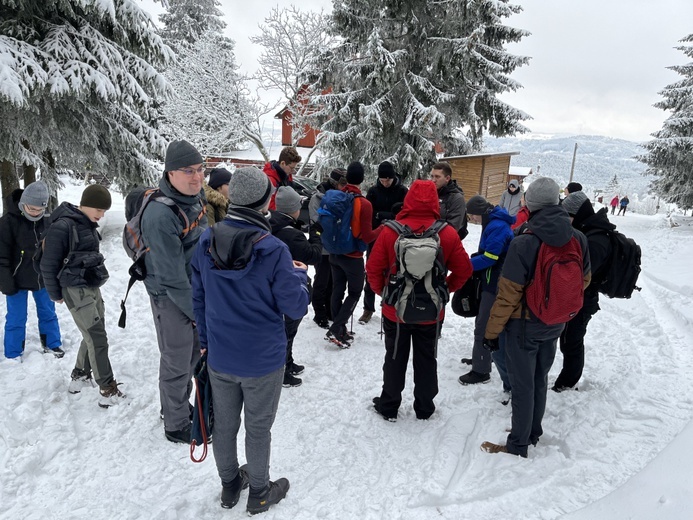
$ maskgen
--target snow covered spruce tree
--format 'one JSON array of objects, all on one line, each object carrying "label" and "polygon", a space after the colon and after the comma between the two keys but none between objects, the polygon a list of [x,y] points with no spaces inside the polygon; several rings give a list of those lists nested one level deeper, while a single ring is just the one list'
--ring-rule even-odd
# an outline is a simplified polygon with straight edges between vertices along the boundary
[{"label": "snow covered spruce tree", "polygon": [[306,115],[312,108],[309,102],[312,93],[308,90],[309,86],[305,81],[312,62],[324,51],[334,45],[335,39],[328,32],[329,16],[323,12],[303,11],[293,5],[287,8],[274,7],[270,14],[259,27],[260,35],[251,38],[252,42],[261,46],[263,50],[259,60],[259,68],[256,78],[262,88],[279,92],[284,97],[279,101],[291,114],[292,140],[294,146],[306,133]]},{"label": "snow covered spruce tree", "polygon": [[177,50],[177,60],[166,70],[165,75],[173,88],[173,96],[159,108],[162,116],[160,120],[163,133],[170,139],[185,139],[192,143],[204,154],[219,153],[238,148],[249,140],[262,148],[262,142],[254,128],[256,121],[255,102],[250,96],[246,78],[239,73],[234,52],[235,43],[221,33],[226,24],[220,17],[222,13],[217,7],[220,3],[216,0],[195,1],[189,0],[170,0],[170,12],[159,17],[165,25],[163,32],[167,43]]},{"label": "snow covered spruce tree", "polygon": [[[666,87],[660,94],[664,99],[653,106],[671,112],[670,116],[666,119],[661,130],[651,134],[655,138],[643,145],[647,153],[638,157],[640,161],[644,162],[648,167],[645,173],[655,175],[653,186],[655,192],[668,202],[674,203],[684,210],[693,208],[693,61],[683,65],[668,67],[682,76],[681,80]],[[683,44],[676,48],[693,60],[693,34],[679,41]]]},{"label": "snow covered spruce tree", "polygon": [[322,107],[315,122],[324,134],[319,147],[323,154],[319,167],[322,171],[360,158],[372,173],[382,160],[393,162],[402,173],[410,178],[427,170],[436,158],[434,147],[437,142],[444,147],[446,154],[461,154],[481,149],[484,130],[495,137],[527,131],[521,122],[529,116],[499,100],[498,95],[522,87],[509,76],[518,67],[527,63],[529,58],[511,55],[503,48],[506,43],[519,41],[528,32],[504,25],[503,20],[522,9],[506,0],[467,0],[456,2],[442,2],[434,0],[335,0],[331,29],[341,40],[334,52],[328,52],[314,71],[318,88],[332,87],[332,93],[317,97],[315,103]]},{"label": "snow covered spruce tree", "polygon": [[156,33],[151,18],[131,0],[0,0],[0,121],[0,160],[39,166],[43,177],[53,188],[57,187],[56,168],[102,173],[124,188],[149,178],[154,172],[149,159],[164,152],[165,140],[149,123],[149,108],[152,99],[167,94],[167,83],[157,69],[173,58],[173,54]]}]

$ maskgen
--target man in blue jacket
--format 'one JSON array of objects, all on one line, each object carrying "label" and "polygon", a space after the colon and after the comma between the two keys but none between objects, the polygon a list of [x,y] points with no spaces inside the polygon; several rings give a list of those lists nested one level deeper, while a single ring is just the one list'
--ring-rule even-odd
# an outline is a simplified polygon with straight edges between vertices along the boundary
[{"label": "man in blue jacket", "polygon": [[[498,280],[510,242],[514,236],[510,226],[514,223],[515,218],[509,215],[507,210],[499,206],[493,206],[483,196],[475,195],[468,201],[466,209],[472,223],[482,225],[482,234],[480,239],[478,252],[472,256],[471,260],[474,271],[482,280],[482,291],[479,309],[475,322],[474,338],[472,359],[463,359],[463,363],[469,363],[472,367],[471,371],[459,377],[459,383],[463,385],[486,383],[490,380],[492,357],[490,352],[483,347],[483,341],[489,314],[495,300]],[[499,358],[502,362],[498,365],[499,371],[504,382],[504,389],[507,393],[510,389],[504,369],[503,359]]]},{"label": "man in blue jacket", "polygon": [[[307,265],[293,260],[288,247],[272,234],[266,217],[273,186],[266,175],[252,166],[235,171],[229,186],[230,206],[227,217],[204,233],[193,257],[193,305],[201,346],[208,350],[208,365],[214,400],[214,456],[222,483],[221,506],[229,509],[237,504],[242,489],[250,485],[247,511],[252,514],[265,511],[285,497],[290,485],[286,478],[269,481],[269,467],[271,428],[275,418],[284,377],[287,341],[283,316],[296,320],[305,315],[309,299],[307,284]],[[241,410],[244,410],[246,465],[239,469],[237,453],[237,435],[241,422]]]}]

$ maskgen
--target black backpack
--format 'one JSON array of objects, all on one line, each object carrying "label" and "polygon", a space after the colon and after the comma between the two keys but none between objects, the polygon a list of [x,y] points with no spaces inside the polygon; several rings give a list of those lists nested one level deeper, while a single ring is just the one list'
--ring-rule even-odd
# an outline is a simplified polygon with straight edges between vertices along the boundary
[{"label": "black backpack", "polygon": [[641,248],[634,240],[615,230],[609,231],[599,230],[587,231],[588,237],[597,233],[606,233],[610,240],[611,251],[608,259],[597,273],[593,273],[593,281],[599,292],[611,298],[630,298],[634,290],[642,290],[636,285],[641,269]]},{"label": "black backpack", "polygon": [[477,317],[480,305],[482,280],[478,273],[473,273],[464,285],[454,293],[451,302],[452,311],[457,315],[464,317]]}]

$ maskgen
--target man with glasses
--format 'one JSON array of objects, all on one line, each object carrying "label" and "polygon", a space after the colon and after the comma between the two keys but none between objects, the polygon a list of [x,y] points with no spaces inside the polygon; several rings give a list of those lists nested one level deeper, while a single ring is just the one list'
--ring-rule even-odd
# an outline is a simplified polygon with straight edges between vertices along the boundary
[{"label": "man with glasses", "polygon": [[275,198],[277,188],[281,186],[288,186],[293,187],[292,182],[292,176],[297,166],[302,159],[295,147],[286,147],[281,150],[278,160],[267,162],[264,166],[263,171],[269,178],[273,187],[273,192],[270,201],[269,210],[276,210]]},{"label": "man with glasses", "polygon": [[189,142],[183,140],[171,142],[166,152],[164,173],[158,187],[164,195],[172,200],[185,214],[189,223],[188,229],[184,230],[184,223],[178,211],[162,203],[148,204],[143,212],[141,223],[142,237],[149,250],[145,257],[146,277],[144,282],[150,298],[160,353],[159,386],[162,412],[166,439],[173,442],[189,443],[191,434],[191,410],[189,399],[192,388],[192,372],[200,356],[200,348],[193,310],[190,262],[196,245],[207,224],[203,191],[204,170],[202,156]]}]

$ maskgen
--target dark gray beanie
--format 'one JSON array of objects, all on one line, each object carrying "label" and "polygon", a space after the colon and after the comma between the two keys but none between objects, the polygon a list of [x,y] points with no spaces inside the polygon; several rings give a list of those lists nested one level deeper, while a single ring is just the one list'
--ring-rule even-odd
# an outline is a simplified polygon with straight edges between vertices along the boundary
[{"label": "dark gray beanie", "polygon": [[21,210],[21,206],[26,205],[46,208],[49,198],[49,192],[47,186],[41,181],[37,181],[26,186],[21,195],[19,203]]},{"label": "dark gray beanie", "polygon": [[570,193],[563,201],[562,206],[568,213],[571,216],[575,216],[583,204],[589,200],[586,194],[582,191],[576,191]]},{"label": "dark gray beanie", "polygon": [[359,161],[354,161],[348,165],[346,175],[347,183],[354,185],[359,185],[363,182],[365,173],[363,165]]},{"label": "dark gray beanie", "polygon": [[493,205],[488,202],[483,196],[479,195],[473,195],[469,200],[466,205],[466,210],[468,214],[473,215],[483,215],[492,209],[493,209]]},{"label": "dark gray beanie", "polygon": [[220,187],[226,184],[229,184],[232,175],[231,172],[224,168],[215,168],[210,171],[208,183],[211,188],[215,190]]},{"label": "dark gray beanie", "polygon": [[98,184],[94,184],[87,187],[83,192],[81,197],[80,206],[88,207],[98,209],[109,210],[112,202],[110,193],[105,187]]},{"label": "dark gray beanie", "polygon": [[229,183],[229,195],[231,205],[246,207],[257,210],[261,208],[269,201],[272,191],[272,185],[267,175],[255,167],[247,166],[236,170]]},{"label": "dark gray beanie", "polygon": [[184,140],[180,140],[178,141],[172,141],[167,148],[164,171],[169,172],[193,165],[204,163],[202,156],[196,148],[188,142]]},{"label": "dark gray beanie", "polygon": [[525,203],[530,212],[533,212],[549,206],[558,205],[560,188],[558,184],[553,179],[546,177],[541,177],[534,180],[527,189],[525,196]]},{"label": "dark gray beanie", "polygon": [[282,186],[277,189],[275,201],[277,211],[288,214],[291,214],[301,209],[301,197],[293,188],[286,186]]}]

